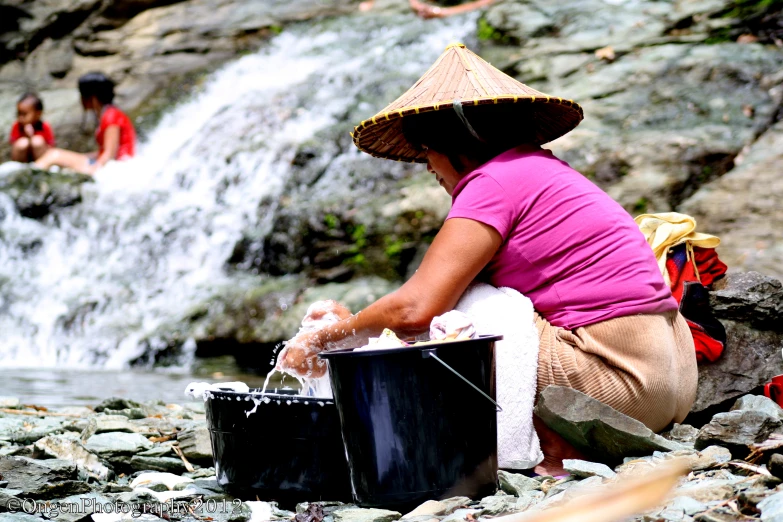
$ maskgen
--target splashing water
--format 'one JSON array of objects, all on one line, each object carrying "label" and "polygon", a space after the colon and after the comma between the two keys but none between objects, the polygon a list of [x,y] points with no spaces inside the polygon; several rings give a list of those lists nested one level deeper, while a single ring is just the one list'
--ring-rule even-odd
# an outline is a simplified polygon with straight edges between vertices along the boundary
[{"label": "splashing water", "polygon": [[[133,160],[108,165],[96,175],[96,183],[83,185],[83,204],[62,210],[40,222],[20,216],[8,196],[0,193],[0,367],[122,368],[156,344],[155,331],[163,325],[175,323],[222,288],[249,288],[263,280],[263,275],[226,273],[224,265],[245,229],[268,230],[271,224],[256,214],[261,200],[276,200],[290,174],[291,163],[299,145],[340,120],[371,86],[390,72],[416,79],[451,42],[465,39],[475,26],[474,15],[426,22],[409,15],[388,19],[350,18],[292,26],[256,54],[246,56],[216,72],[196,96],[167,113]],[[192,355],[196,343],[190,339],[182,349]],[[367,115],[380,108],[364,102]],[[353,149],[338,154],[350,156],[361,154]]]}]

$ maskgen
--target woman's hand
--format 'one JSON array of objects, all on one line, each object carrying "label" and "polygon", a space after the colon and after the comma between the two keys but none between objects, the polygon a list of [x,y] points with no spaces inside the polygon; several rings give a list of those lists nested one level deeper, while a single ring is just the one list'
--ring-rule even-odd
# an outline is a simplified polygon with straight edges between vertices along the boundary
[{"label": "woman's hand", "polygon": [[317,378],[322,376],[326,373],[327,365],[326,361],[318,358],[317,354],[325,349],[324,348],[316,332],[307,332],[299,334],[287,342],[285,347],[278,357],[278,361],[276,369],[296,376],[310,378]]},{"label": "woman's hand", "polygon": [[350,317],[352,315],[349,309],[336,301],[332,300],[326,300],[313,303],[308,309],[305,316],[302,321],[302,328],[306,331],[311,331],[323,328],[328,325]]}]

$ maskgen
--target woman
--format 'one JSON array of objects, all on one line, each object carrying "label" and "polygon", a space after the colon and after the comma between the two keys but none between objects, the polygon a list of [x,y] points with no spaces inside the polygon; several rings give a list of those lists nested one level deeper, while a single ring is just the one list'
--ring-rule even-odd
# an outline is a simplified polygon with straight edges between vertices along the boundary
[{"label": "woman", "polygon": [[[540,341],[537,390],[553,385],[573,387],[637,419],[656,431],[684,418],[695,399],[697,374],[694,347],[690,333],[659,270],[654,255],[632,218],[606,194],[540,145],[571,131],[583,117],[577,104],[537,92],[498,71],[459,44],[450,47],[411,89],[376,116],[358,125],[353,140],[365,152],[390,159],[427,162],[427,168],[453,199],[451,211],[414,276],[400,288],[353,316],[348,316],[332,326],[291,339],[281,357],[283,367],[301,374],[324,372],[313,356],[320,350],[360,346],[386,326],[402,337],[426,332],[433,317],[452,309],[470,282],[478,278],[496,287],[509,286],[530,298],[536,310],[535,319]],[[566,442],[536,420],[545,460],[535,471],[551,474],[562,474],[562,458],[579,457]]]},{"label": "woman", "polygon": [[85,154],[62,149],[50,149],[34,163],[41,169],[47,169],[55,165],[68,168],[85,173],[92,174],[111,160],[122,160],[134,156],[136,135],[134,128],[128,116],[113,104],[114,96],[114,83],[102,73],[92,72],[79,78],[78,85],[84,110],[93,112],[96,116],[99,124],[95,134],[98,147],[97,151]]}]

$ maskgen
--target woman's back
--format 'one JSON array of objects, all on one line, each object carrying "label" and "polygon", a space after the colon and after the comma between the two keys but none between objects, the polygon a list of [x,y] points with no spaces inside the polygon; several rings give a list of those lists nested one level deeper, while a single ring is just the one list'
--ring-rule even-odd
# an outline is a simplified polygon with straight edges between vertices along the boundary
[{"label": "woman's back", "polygon": [[659,313],[678,309],[677,305],[663,280],[652,252],[630,215],[604,192],[547,150],[528,152],[512,149],[489,161],[463,178],[454,190],[452,209],[448,218],[461,217],[483,222],[498,230],[504,240],[502,246],[484,270],[483,276],[491,285],[512,287],[531,299],[537,311],[555,326],[571,329],[616,317],[642,313]]}]

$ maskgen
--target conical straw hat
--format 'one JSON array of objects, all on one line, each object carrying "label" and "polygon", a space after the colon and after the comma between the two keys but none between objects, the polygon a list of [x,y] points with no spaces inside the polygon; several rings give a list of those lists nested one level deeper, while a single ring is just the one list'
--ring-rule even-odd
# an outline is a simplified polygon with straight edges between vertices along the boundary
[{"label": "conical straw hat", "polygon": [[354,142],[359,149],[374,156],[403,161],[426,163],[425,154],[408,143],[402,131],[402,118],[433,111],[452,110],[455,99],[464,106],[474,106],[509,103],[531,104],[535,109],[536,143],[542,144],[553,140],[574,129],[584,117],[580,106],[573,101],[551,96],[531,88],[500,71],[469,50],[462,44],[451,44],[422,77],[405,93],[373,117],[363,121],[352,132]]}]

